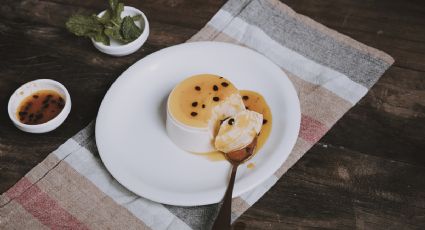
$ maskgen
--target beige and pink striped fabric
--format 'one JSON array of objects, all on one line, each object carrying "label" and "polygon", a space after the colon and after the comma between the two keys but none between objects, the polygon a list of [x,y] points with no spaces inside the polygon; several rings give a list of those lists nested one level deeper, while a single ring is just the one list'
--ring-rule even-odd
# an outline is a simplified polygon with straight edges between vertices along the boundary
[{"label": "beige and pink striped fabric", "polygon": [[[342,117],[344,113],[359,101],[394,61],[391,57],[380,51],[355,41],[295,12],[285,5],[275,0],[229,0],[202,30],[192,37],[189,42],[206,40],[221,41],[237,44],[251,48],[264,55],[281,67],[287,74],[297,90],[301,104],[302,114],[301,130],[296,144],[288,159],[276,173],[261,185],[233,200],[232,220],[234,220],[259,199],[288,169]],[[179,207],[159,204],[138,196],[127,190],[111,177],[99,158],[94,139],[93,123],[59,147],[8,191],[0,196],[0,229],[166,229],[209,229],[217,213],[218,205],[191,207]]]}]

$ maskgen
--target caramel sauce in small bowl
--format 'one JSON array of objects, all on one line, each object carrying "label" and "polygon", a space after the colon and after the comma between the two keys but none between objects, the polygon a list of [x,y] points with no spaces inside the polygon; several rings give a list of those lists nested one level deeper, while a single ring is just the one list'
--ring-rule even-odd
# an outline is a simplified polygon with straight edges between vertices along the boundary
[{"label": "caramel sauce in small bowl", "polygon": [[23,131],[33,133],[43,133],[51,131],[55,129],[64,122],[70,111],[71,107],[71,101],[69,93],[63,85],[56,81],[48,79],[39,79],[25,84],[18,88],[12,95],[9,101],[8,108],[9,117],[17,128]]},{"label": "caramel sauce in small bowl", "polygon": [[45,123],[55,118],[63,109],[65,105],[65,101],[62,96],[57,92],[53,90],[41,90],[35,92],[24,99],[20,104],[17,111],[16,116],[22,123],[30,125],[36,125]]}]

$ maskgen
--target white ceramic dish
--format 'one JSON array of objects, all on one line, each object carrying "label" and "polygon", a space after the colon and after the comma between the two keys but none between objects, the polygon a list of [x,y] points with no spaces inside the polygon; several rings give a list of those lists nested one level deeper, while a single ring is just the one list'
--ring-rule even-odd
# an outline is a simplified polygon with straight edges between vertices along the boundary
[{"label": "white ceramic dish", "polygon": [[182,44],[164,49],[147,56],[133,65],[120,76],[107,92],[100,107],[96,123],[96,141],[101,158],[109,172],[123,185],[136,194],[160,203],[185,206],[203,205],[219,202],[223,197],[227,186],[230,164],[225,161],[212,161],[202,156],[183,151],[168,138],[165,127],[167,97],[175,85],[183,79],[196,74],[209,73],[223,76],[233,82],[237,88],[253,90],[262,94],[270,106],[273,117],[272,131],[266,144],[251,161],[255,164],[254,169],[248,169],[245,165],[239,168],[234,189],[233,196],[238,196],[256,186],[271,176],[284,162],[295,144],[299,131],[301,115],[297,94],[289,79],[281,69],[265,57],[249,49],[225,43],[213,42],[198,42]]},{"label": "white ceramic dish", "polygon": [[[144,44],[147,39],[149,35],[149,23],[145,14],[141,11],[133,7],[125,6],[124,10],[121,14],[121,17],[129,16],[142,15],[142,19],[145,23],[144,29],[141,35],[135,40],[127,44],[122,44],[110,38],[110,44],[109,46],[102,44],[104,43],[97,42],[92,39],[93,45],[100,51],[107,54],[114,56],[123,56],[128,55],[136,51]],[[137,26],[141,27],[140,21],[137,21],[136,24]],[[106,12],[103,11],[97,15],[101,16]]]},{"label": "white ceramic dish", "polygon": [[[11,96],[8,105],[8,113],[10,118],[16,127],[23,131],[33,133],[43,133],[51,131],[55,129],[62,124],[70,112],[71,108],[71,99],[69,94],[66,88],[60,83],[56,81],[48,79],[39,79],[27,83],[18,88]],[[35,92],[41,90],[52,90],[57,92],[62,95],[65,101],[65,105],[61,112],[54,118],[45,123],[40,124],[36,125],[29,125],[22,123],[17,119],[16,114],[20,102],[28,96]]]}]

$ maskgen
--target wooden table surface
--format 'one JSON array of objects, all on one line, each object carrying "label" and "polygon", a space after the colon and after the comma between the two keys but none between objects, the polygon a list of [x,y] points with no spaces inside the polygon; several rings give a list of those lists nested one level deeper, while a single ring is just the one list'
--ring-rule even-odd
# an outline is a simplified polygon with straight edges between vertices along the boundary
[{"label": "wooden table surface", "polygon": [[[366,96],[353,108],[291,169],[276,184],[263,198],[238,219],[234,229],[291,229],[295,228],[368,229],[425,229],[425,1],[421,0],[283,0],[293,9],[325,25],[364,43],[389,53],[396,61]],[[120,74],[134,62],[159,49],[184,42],[199,30],[225,2],[224,0],[126,0],[125,3],[143,10],[151,22],[151,34],[143,48],[130,56],[119,58],[110,57],[97,51],[88,39],[75,37],[64,29],[64,23],[71,14],[80,11],[94,13],[107,7],[106,0],[2,0],[0,7],[0,193],[4,192],[41,161],[52,151],[95,118],[98,107],[107,89]],[[15,89],[24,83],[39,78],[51,78],[60,81],[69,89],[73,102],[72,112],[63,125],[53,132],[40,135],[28,134],[15,129],[6,111],[8,99]]]}]

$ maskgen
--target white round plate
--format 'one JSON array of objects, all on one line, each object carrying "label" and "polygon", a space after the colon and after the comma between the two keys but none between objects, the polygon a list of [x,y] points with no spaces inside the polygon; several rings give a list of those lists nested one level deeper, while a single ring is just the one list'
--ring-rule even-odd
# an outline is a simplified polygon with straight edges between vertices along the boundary
[{"label": "white round plate", "polygon": [[271,109],[273,118],[272,131],[267,142],[250,162],[254,162],[255,168],[247,168],[246,164],[239,166],[233,193],[233,197],[241,195],[267,179],[280,167],[287,158],[297,139],[301,119],[299,101],[294,87],[284,72],[267,58],[247,48],[220,42],[197,42],[178,45],[160,50],[144,58],[133,65],[118,78],[107,92],[100,107],[96,122],[96,141],[101,158],[106,167],[115,179],[129,190],[141,196],[157,202],[173,205],[190,206],[212,204],[222,200],[229,179],[230,165],[227,161],[212,161],[202,156],[183,151],[168,138],[165,128],[166,106],[167,97],[175,85],[187,77],[197,74],[209,73],[222,76],[234,83],[237,88],[256,91],[263,95]]}]

